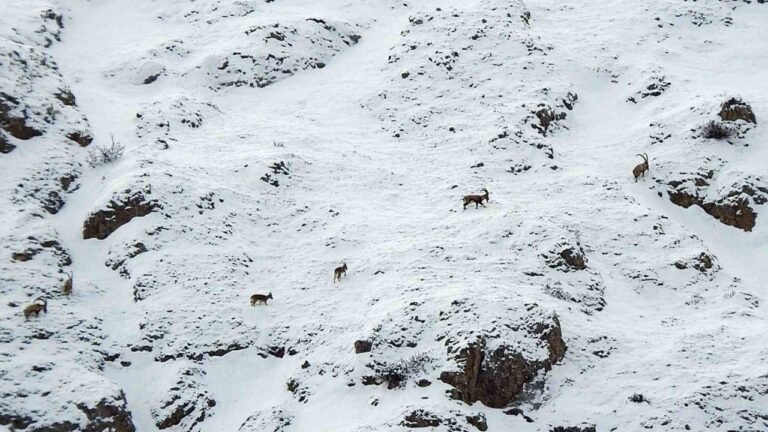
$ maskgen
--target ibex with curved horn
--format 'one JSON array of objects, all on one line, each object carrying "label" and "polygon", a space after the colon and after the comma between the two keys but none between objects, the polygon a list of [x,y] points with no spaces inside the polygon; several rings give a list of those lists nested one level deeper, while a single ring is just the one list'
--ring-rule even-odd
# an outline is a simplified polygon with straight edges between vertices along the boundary
[{"label": "ibex with curved horn", "polygon": [[69,272],[65,274],[69,275],[68,276],[64,283],[62,287],[62,292],[63,294],[68,296],[71,294],[73,287],[73,272]]},{"label": "ibex with curved horn", "polygon": [[342,266],[338,267],[334,270],[334,283],[340,280],[342,276],[346,276],[347,266],[346,262],[344,262]]},{"label": "ibex with curved horn", "polygon": [[645,161],[633,168],[633,173],[636,183],[639,176],[645,176],[645,172],[649,170],[649,160],[647,154],[637,154]]},{"label": "ibex with curved horn", "polygon": [[467,195],[463,196],[463,209],[465,210],[468,205],[475,202],[476,208],[478,208],[478,204],[484,206],[483,201],[489,202],[489,193],[487,189],[484,188],[480,190],[485,193],[481,195],[473,195],[475,194]]},{"label": "ibex with curved horn", "polygon": [[[23,309],[23,313],[26,319],[28,319],[30,315],[35,314],[36,317],[40,317],[39,316],[40,311],[47,313],[47,303],[46,299],[42,297],[38,297],[33,303],[27,306]],[[42,303],[38,303],[38,301],[42,301]]]}]

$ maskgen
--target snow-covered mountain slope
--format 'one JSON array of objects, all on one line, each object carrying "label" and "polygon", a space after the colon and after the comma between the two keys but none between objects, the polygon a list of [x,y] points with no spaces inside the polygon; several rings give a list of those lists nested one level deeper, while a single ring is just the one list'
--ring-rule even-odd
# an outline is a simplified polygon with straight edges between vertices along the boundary
[{"label": "snow-covered mountain slope", "polygon": [[[0,4],[0,231],[0,428],[30,431],[404,431],[503,431],[768,430],[768,313],[764,304],[768,277],[768,135],[763,124],[768,112],[768,6],[760,1],[682,1],[429,0],[415,4],[399,1],[185,0],[6,0]],[[125,147],[122,157],[111,163],[91,164],[95,150],[110,146],[112,138]],[[462,195],[489,190],[489,201],[462,209]],[[39,297],[47,298],[47,310],[26,318],[23,311]],[[649,156],[649,169],[635,181],[638,152]],[[249,304],[256,294],[273,294],[267,306]],[[68,271],[75,275],[72,294],[61,292]],[[346,276],[334,283],[334,267],[348,263]]]}]

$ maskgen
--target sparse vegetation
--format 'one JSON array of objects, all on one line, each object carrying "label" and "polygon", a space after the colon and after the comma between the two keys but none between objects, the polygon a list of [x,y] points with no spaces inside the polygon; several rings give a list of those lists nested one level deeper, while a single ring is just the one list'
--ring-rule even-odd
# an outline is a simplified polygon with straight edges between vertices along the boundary
[{"label": "sparse vegetation", "polygon": [[111,139],[111,145],[99,145],[89,151],[85,161],[92,167],[95,167],[115,162],[122,157],[124,150],[124,146],[119,141],[115,141],[114,136],[110,135]]},{"label": "sparse vegetation", "polygon": [[733,130],[729,127],[718,121],[712,120],[703,127],[703,136],[708,139],[715,139],[719,140],[729,138],[733,134]]},{"label": "sparse vegetation", "polygon": [[375,384],[387,383],[387,387],[390,389],[401,387],[408,379],[416,377],[425,371],[426,364],[430,362],[431,358],[425,354],[419,354],[395,363],[378,363],[368,366],[375,370],[375,375],[371,377],[371,382]]}]

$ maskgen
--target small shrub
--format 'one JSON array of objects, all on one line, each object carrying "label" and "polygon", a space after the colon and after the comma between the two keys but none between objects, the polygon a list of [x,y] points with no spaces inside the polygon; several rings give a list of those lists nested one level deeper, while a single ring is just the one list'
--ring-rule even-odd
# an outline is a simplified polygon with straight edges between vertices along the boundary
[{"label": "small shrub", "polygon": [[419,354],[395,363],[383,364],[377,363],[374,369],[376,373],[372,380],[375,384],[387,383],[387,387],[390,389],[401,387],[408,379],[416,377],[425,371],[426,364],[430,362],[431,358],[425,354]]},{"label": "small shrub", "polygon": [[99,145],[89,151],[85,161],[92,167],[95,167],[111,163],[117,161],[122,157],[124,150],[124,146],[114,139],[114,138],[111,134],[111,145]]},{"label": "small shrub", "polygon": [[703,128],[704,137],[708,139],[724,139],[728,138],[733,134],[733,130],[729,127],[719,122],[713,120],[706,124]]}]

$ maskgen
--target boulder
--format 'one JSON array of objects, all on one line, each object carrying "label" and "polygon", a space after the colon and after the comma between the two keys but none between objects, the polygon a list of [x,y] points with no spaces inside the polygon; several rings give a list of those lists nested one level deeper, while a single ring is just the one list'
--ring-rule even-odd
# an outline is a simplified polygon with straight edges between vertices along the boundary
[{"label": "boulder", "polygon": [[539,322],[529,328],[531,335],[536,337],[547,350],[548,355],[543,359],[529,358],[514,348],[512,343],[502,343],[491,349],[487,339],[481,336],[467,346],[461,349],[455,358],[462,367],[460,371],[445,371],[441,373],[440,380],[454,387],[450,394],[452,398],[461,400],[469,404],[479,401],[490,407],[501,408],[516,400],[526,384],[532,381],[540,370],[547,371],[565,356],[566,346],[562,338],[560,324],[557,318],[553,316],[550,322]]},{"label": "boulder", "polygon": [[748,104],[737,98],[732,98],[722,103],[719,115],[723,121],[734,121],[741,120],[755,124],[756,124],[756,118],[752,109]]},{"label": "boulder", "polygon": [[36,129],[28,125],[28,119],[26,115],[18,116],[12,113],[13,108],[12,103],[15,99],[10,96],[0,92],[0,128],[4,130],[9,134],[17,139],[26,140],[42,135],[42,131]]},{"label": "boulder", "polygon": [[357,354],[370,352],[372,348],[372,342],[365,340],[359,340],[354,342],[355,353]]},{"label": "boulder", "polygon": [[440,426],[443,422],[441,418],[429,412],[422,409],[418,409],[406,415],[401,425],[408,428],[423,428]]}]

